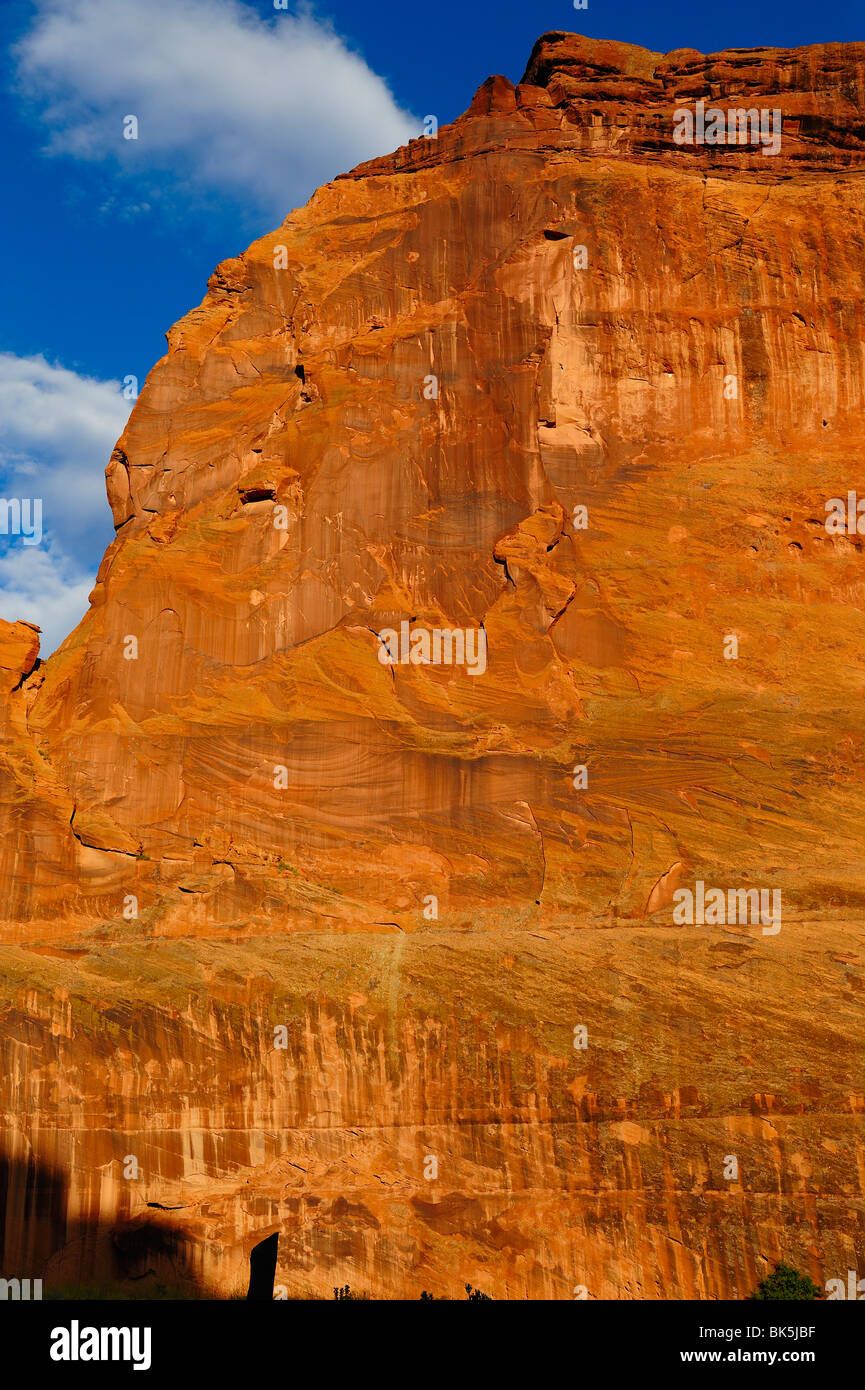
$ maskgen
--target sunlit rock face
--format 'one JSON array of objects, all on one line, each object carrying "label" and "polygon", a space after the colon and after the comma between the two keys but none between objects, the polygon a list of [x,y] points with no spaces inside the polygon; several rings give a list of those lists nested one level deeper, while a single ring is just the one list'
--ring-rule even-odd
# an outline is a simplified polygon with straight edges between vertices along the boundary
[{"label": "sunlit rock face", "polygon": [[[458,1294],[467,1280],[499,1297],[742,1297],[781,1256],[824,1281],[864,1262],[861,1056],[865,877],[862,717],[863,542],[855,527],[827,530],[826,503],[861,483],[865,373],[864,44],[668,55],[554,32],[538,41],[520,85],[492,77],[456,123],[328,184],[276,231],[215,270],[204,302],[172,329],[106,471],[117,536],[103,560],[87,616],[54,656],[38,665],[32,627],[2,624],[2,793],[4,1120],[14,1170],[4,1252],[62,1279],[133,1277],[143,1260],[223,1293],[242,1282],[250,1246],[280,1231],[279,1281],[291,1294],[325,1294],[344,1282],[378,1297]],[[677,141],[696,108],[767,112],[781,143]],[[484,663],[390,661],[380,633],[480,634]],[[681,890],[780,894],[780,918],[682,920]]]}]

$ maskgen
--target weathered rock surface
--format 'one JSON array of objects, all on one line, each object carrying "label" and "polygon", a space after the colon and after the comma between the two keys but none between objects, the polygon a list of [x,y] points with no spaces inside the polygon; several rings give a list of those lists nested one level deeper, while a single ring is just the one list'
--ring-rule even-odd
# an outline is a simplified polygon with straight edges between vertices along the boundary
[{"label": "weathered rock surface", "polygon": [[[862,696],[863,540],[825,531],[825,501],[855,488],[865,394],[865,44],[668,56],[558,33],[539,39],[520,85],[492,77],[455,124],[329,184],[273,233],[215,271],[204,303],[173,328],[106,471],[118,537],[104,558],[86,617],[51,660],[37,666],[32,627],[2,624],[2,799],[4,1126],[14,1171],[3,1255],[75,1280],[172,1262],[221,1292],[240,1281],[250,1245],[281,1230],[280,1281],[294,1294],[350,1283],[375,1295],[454,1294],[467,1279],[499,1296],[741,1297],[780,1255],[825,1279],[865,1261],[861,1060],[865,874]],[[673,111],[696,100],[783,111],[782,149],[674,145]],[[781,890],[784,925],[675,926],[672,892],[699,879],[719,887]],[[413,627],[485,629],[487,669],[381,664],[379,631]]]}]

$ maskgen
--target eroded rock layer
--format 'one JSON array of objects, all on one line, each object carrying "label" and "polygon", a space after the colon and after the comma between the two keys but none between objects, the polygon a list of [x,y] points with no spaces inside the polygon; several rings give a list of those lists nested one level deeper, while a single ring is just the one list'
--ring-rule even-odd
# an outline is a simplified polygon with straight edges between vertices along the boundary
[{"label": "eroded rock layer", "polygon": [[[504,1297],[740,1297],[781,1255],[825,1280],[865,1261],[861,1076],[865,795],[861,722],[864,571],[860,536],[827,531],[825,502],[856,487],[865,385],[864,44],[664,56],[556,32],[538,40],[521,84],[490,78],[455,124],[327,185],[277,230],[216,269],[204,302],[172,329],[106,471],[117,536],[102,562],[88,615],[45,664],[28,624],[3,625],[2,925],[5,1146],[12,1175],[3,1253],[59,1278],[132,1277],[142,1263],[178,1270],[221,1292],[239,1281],[252,1243],[281,1231],[280,1281],[290,1292],[322,1294],[345,1281],[376,1296],[457,1293],[466,1280]],[[675,112],[696,103],[781,112],[781,148],[675,144]],[[756,922],[677,924],[672,895],[697,883],[781,895],[780,931]],[[383,663],[380,632],[409,628],[484,632],[486,666]]]}]

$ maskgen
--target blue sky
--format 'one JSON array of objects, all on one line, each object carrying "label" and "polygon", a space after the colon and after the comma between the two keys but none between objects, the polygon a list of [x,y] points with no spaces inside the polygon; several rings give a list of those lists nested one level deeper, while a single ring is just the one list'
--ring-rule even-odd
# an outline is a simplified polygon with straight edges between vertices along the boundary
[{"label": "blue sky", "polygon": [[[592,0],[580,11],[568,0],[529,0],[525,3],[375,0],[275,7],[272,0],[5,0],[0,5],[0,43],[4,56],[0,114],[4,136],[3,216],[0,231],[5,272],[0,307],[0,497],[43,498],[43,535],[39,545],[0,533],[0,616],[39,623],[45,656],[83,615],[96,568],[113,531],[104,491],[104,469],[130,406],[120,390],[125,377],[143,379],[164,350],[167,328],[202,299],[212,267],[279,222],[323,181],[418,134],[426,113],[445,123],[465,109],[478,85],[492,72],[519,80],[535,38],[553,28],[637,43],[662,52],[686,46],[703,50],[865,39],[865,10],[852,0],[682,5]],[[129,113],[139,117],[139,140],[123,141],[122,120]]]}]

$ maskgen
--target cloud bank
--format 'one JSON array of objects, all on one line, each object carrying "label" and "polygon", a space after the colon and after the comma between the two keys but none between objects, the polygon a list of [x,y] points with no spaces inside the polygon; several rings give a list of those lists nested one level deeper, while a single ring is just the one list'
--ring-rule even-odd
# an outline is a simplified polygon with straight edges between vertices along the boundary
[{"label": "cloud bank", "polygon": [[120,383],[96,380],[47,361],[41,356],[20,357],[0,352],[0,498],[42,499],[42,536],[39,545],[25,544],[23,537],[0,532],[0,616],[11,622],[23,618],[43,628],[41,655],[46,656],[71,631],[86,610],[98,563],[114,531],[105,491],[104,470],[115,443],[124,428],[132,403],[123,398]]},{"label": "cloud bank", "polygon": [[[39,0],[34,24],[15,49],[20,89],[36,103],[49,130],[48,152],[103,162],[138,175],[162,173],[175,182],[186,181],[206,192],[217,192],[250,202],[280,221],[321,183],[369,157],[388,152],[421,132],[418,120],[397,106],[386,85],[330,27],[306,13],[275,11],[268,23],[237,0],[156,0],[127,4],[112,0]],[[124,117],[138,118],[138,140],[123,138]]]}]

